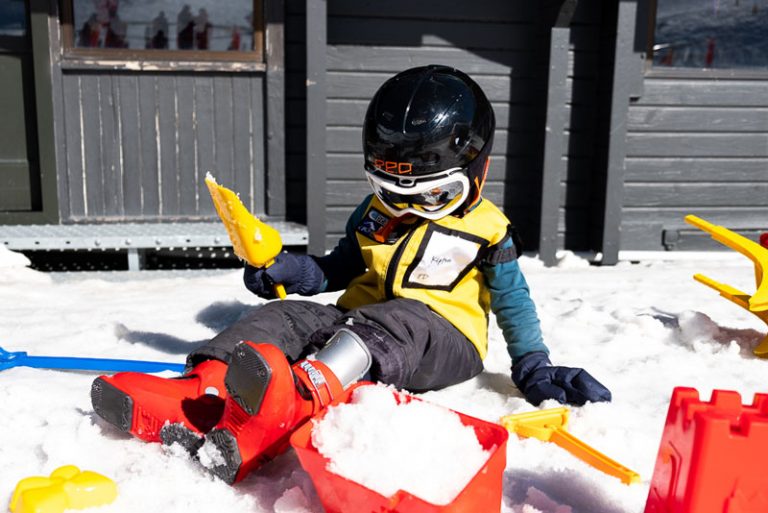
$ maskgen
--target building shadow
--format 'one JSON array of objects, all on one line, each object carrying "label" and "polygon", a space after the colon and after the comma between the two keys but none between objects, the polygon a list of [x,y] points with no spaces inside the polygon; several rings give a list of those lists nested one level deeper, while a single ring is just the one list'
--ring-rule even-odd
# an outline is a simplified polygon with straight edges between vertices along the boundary
[{"label": "building shadow", "polygon": [[[543,146],[548,127],[546,118],[550,40],[551,30],[565,4],[572,7],[573,28],[569,51],[571,96],[562,108],[568,110],[566,171],[563,181],[562,209],[564,213],[565,246],[572,249],[586,249],[590,244],[589,232],[596,219],[590,217],[598,191],[594,191],[599,146],[597,140],[602,56],[613,52],[603,44],[608,38],[598,30],[613,13],[597,0],[550,0],[542,2],[493,1],[478,11],[452,2],[448,4],[435,0],[414,3],[403,0],[394,0],[386,12],[375,11],[358,2],[341,0],[328,4],[327,37],[329,52],[357,47],[382,50],[382,58],[369,51],[371,62],[356,62],[341,69],[326,66],[328,74],[375,75],[381,83],[396,72],[408,67],[429,64],[444,64],[458,67],[478,81],[493,102],[497,118],[497,131],[485,195],[502,208],[521,234],[526,251],[537,250],[541,227]],[[304,2],[288,1],[287,6],[286,44],[287,96],[286,111],[289,212],[295,212],[304,220],[307,214],[295,199],[306,196],[306,11]],[[349,130],[350,141],[344,147],[361,147],[358,131]],[[362,128],[363,110],[357,121],[347,120],[345,128]],[[329,88],[327,96],[339,99],[342,94]],[[353,100],[362,101],[370,97],[361,91]],[[430,13],[440,13],[438,19],[426,17]],[[290,208],[292,201],[301,211]],[[362,183],[362,155],[360,177]]]},{"label": "building shadow", "polygon": [[[119,322],[115,327],[115,333],[118,338],[127,342],[140,345],[169,354],[180,355],[186,355],[206,344],[211,339],[188,340],[166,333],[132,330]],[[253,305],[249,305],[236,301],[220,302],[213,303],[202,310],[195,316],[195,321],[201,324],[217,333],[232,325],[251,309]]]},{"label": "building shadow", "polygon": [[570,511],[574,513],[621,513],[623,510],[611,503],[611,499],[602,493],[576,471],[570,470],[554,470],[547,472],[538,472],[521,469],[507,470],[503,477],[503,490],[505,505],[510,506],[524,504],[528,504],[538,511]]}]

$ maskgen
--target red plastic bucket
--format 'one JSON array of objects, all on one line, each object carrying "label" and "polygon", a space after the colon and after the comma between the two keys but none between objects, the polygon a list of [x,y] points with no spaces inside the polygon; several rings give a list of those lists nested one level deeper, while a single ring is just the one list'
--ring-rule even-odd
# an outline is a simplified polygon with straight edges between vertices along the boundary
[{"label": "red plastic bucket", "polygon": [[[453,501],[446,505],[432,504],[401,490],[391,496],[386,497],[356,482],[332,473],[327,469],[329,460],[320,454],[312,444],[311,437],[313,422],[308,422],[293,434],[290,441],[303,467],[310,475],[326,513],[491,513],[500,511],[502,496],[502,478],[506,463],[506,445],[509,433],[502,426],[456,412],[462,423],[473,428],[482,447],[491,453],[488,460]],[[336,400],[333,404],[349,402],[353,389],[368,384],[359,384],[346,391],[344,395]],[[315,420],[322,418],[324,411],[315,416]]]}]

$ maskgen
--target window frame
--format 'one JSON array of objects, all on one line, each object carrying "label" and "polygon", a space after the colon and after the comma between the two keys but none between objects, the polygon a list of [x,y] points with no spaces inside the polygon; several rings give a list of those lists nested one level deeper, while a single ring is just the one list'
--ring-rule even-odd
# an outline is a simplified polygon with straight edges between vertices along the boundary
[{"label": "window frame", "polygon": [[63,64],[65,68],[115,67],[132,69],[171,70],[191,70],[218,69],[229,67],[246,70],[264,70],[266,56],[264,51],[266,34],[265,13],[265,4],[267,0],[252,0],[253,10],[253,33],[254,49],[243,51],[157,49],[133,48],[84,48],[75,46],[75,37],[73,0],[59,0],[60,14],[59,20],[61,35],[61,44]]},{"label": "window frame", "polygon": [[730,79],[753,80],[768,80],[768,69],[738,68],[729,69],[723,68],[692,68],[663,66],[654,66],[655,29],[657,16],[658,0],[647,0],[648,10],[646,46],[646,53],[644,75],[648,77],[691,79]]}]

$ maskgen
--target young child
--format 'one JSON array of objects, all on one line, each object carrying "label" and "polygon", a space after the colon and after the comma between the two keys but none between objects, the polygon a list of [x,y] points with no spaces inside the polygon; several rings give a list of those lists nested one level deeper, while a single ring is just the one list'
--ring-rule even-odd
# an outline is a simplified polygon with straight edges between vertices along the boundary
[{"label": "young child", "polygon": [[405,70],[385,82],[370,102],[363,129],[364,173],[374,192],[362,201],[347,222],[345,235],[328,255],[319,257],[283,252],[267,270],[245,266],[244,285],[261,298],[274,298],[274,284],[283,284],[288,293],[309,296],[323,292],[345,290],[335,306],[300,300],[274,301],[259,307],[188,356],[187,370],[180,379],[165,379],[133,372],[99,377],[93,384],[92,400],[96,413],[119,428],[147,441],[179,442],[204,460],[204,454],[220,455],[206,466],[230,484],[243,478],[248,472],[286,447],[289,434],[349,385],[362,377],[416,392],[440,389],[479,375],[488,349],[488,313],[493,312],[503,333],[512,362],[511,378],[524,397],[535,406],[547,399],[578,405],[591,401],[610,401],[610,392],[583,369],[552,366],[543,340],[536,311],[517,261],[521,249],[515,230],[501,211],[482,195],[495,128],[494,111],[482,90],[468,75],[451,68],[433,65]]}]

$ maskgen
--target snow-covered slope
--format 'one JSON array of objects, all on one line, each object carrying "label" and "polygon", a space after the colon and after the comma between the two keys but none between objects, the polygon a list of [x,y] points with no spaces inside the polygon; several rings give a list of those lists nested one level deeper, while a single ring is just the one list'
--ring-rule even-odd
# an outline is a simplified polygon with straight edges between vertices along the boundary
[{"label": "snow-covered slope", "polygon": [[[534,440],[509,439],[505,477],[503,513],[639,513],[643,510],[671,392],[674,386],[693,386],[707,399],[712,389],[737,390],[748,403],[755,392],[764,391],[767,362],[753,357],[750,350],[764,335],[766,325],[691,279],[696,271],[746,290],[754,290],[752,264],[740,255],[730,258],[724,252],[722,260],[660,262],[599,268],[568,254],[556,268],[544,268],[536,259],[522,259],[555,364],[585,367],[613,391],[614,401],[572,409],[570,431],[643,476],[642,484],[627,486],[597,471],[557,447]],[[114,478],[120,488],[117,501],[96,511],[115,513],[209,513],[217,510],[232,513],[322,513],[312,482],[290,451],[232,488],[210,476],[178,449],[139,442],[103,423],[92,411],[89,394],[93,374],[16,368],[0,372],[0,434],[0,501],[8,501],[17,481],[30,475],[45,475],[67,463]],[[24,259],[0,247],[0,345],[9,350],[24,350],[34,355],[66,355],[176,361],[260,301],[242,288],[239,271],[208,271],[42,274],[26,268]],[[504,414],[532,410],[509,380],[509,365],[500,331],[493,326],[485,373],[468,382],[421,398],[495,423]],[[405,461],[401,464],[421,468],[424,479],[430,479],[429,461]],[[333,293],[315,298],[323,302],[335,300]]]},{"label": "snow-covered slope", "polygon": [[[654,61],[656,65],[662,64],[681,67],[712,68],[768,68],[768,3],[756,0],[718,0],[706,1],[698,0],[693,2],[660,1],[656,21],[655,45],[657,49]],[[709,51],[711,63],[707,65]]]}]

